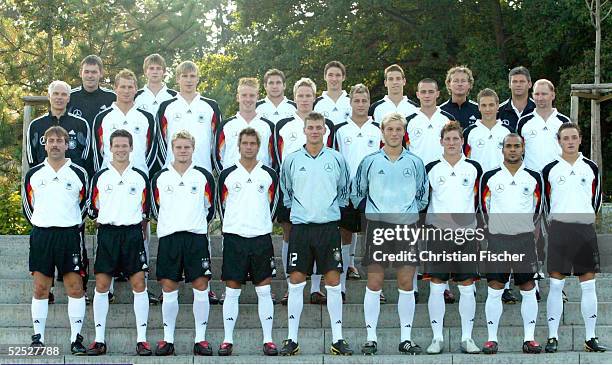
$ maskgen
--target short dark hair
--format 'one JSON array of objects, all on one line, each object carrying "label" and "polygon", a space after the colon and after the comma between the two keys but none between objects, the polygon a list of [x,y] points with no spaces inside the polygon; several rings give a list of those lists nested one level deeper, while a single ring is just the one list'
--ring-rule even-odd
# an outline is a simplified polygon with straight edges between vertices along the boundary
[{"label": "short dark hair", "polygon": [[257,141],[257,145],[259,146],[261,145],[261,141],[260,137],[258,133],[254,128],[248,127],[242,130],[241,130],[239,134],[238,145],[240,145],[242,140],[243,136],[253,136],[255,137]]},{"label": "short dark hair", "polygon": [[460,138],[463,138],[463,128],[462,128],[460,123],[456,121],[448,121],[443,127],[441,130],[440,134],[441,138],[444,138],[445,134],[450,132],[453,131],[457,131],[459,134]]},{"label": "short dark hair", "polygon": [[87,56],[82,60],[80,65],[81,69],[82,69],[85,64],[92,65],[96,65],[99,67],[100,73],[103,73],[103,64],[102,59],[98,56],[93,54]]},{"label": "short dark hair", "polygon": [[324,121],[324,125],[325,123],[325,117],[320,113],[316,112],[312,111],[314,112],[309,112],[306,116],[304,122],[304,126],[306,126],[306,123],[311,120],[319,120]]},{"label": "short dark hair", "polygon": [[566,123],[562,123],[557,132],[557,139],[560,140],[560,136],[562,131],[568,129],[575,129],[577,130],[580,137],[582,137],[582,131],[580,127],[577,123],[572,122],[568,122]]},{"label": "short dark hair", "polygon": [[510,70],[508,76],[509,82],[511,78],[511,77],[517,75],[523,75],[527,78],[528,82],[531,82],[530,72],[529,71],[526,67],[522,66],[517,66]]},{"label": "short dark hair", "polygon": [[119,137],[124,137],[128,138],[129,144],[131,148],[133,145],[133,138],[131,133],[126,130],[122,129],[118,129],[113,132],[110,136],[110,146],[114,145],[113,144],[113,139]]},{"label": "short dark hair", "polygon": [[425,78],[421,80],[420,80],[417,85],[417,90],[419,86],[424,83],[429,83],[434,84],[437,90],[439,90],[438,84],[437,81],[431,78]]},{"label": "short dark hair", "polygon": [[496,103],[499,103],[499,98],[497,94],[494,90],[489,88],[485,88],[478,93],[477,98],[477,102],[480,103],[480,99],[483,97],[493,97],[496,101]]},{"label": "short dark hair", "polygon": [[264,79],[264,84],[267,84],[268,79],[272,76],[279,76],[284,84],[286,79],[284,74],[283,71],[282,71],[278,69],[274,68],[269,70],[264,74],[263,81]]},{"label": "short dark hair", "polygon": [[338,68],[341,70],[343,76],[346,76],[346,69],[344,65],[339,61],[334,61],[331,61],[325,65],[324,70],[324,75],[327,73],[328,69],[333,67]]},{"label": "short dark hair", "polygon": [[513,132],[506,135],[503,139],[503,145],[505,145],[505,143],[508,138],[515,137],[519,139],[520,140],[522,145],[524,146],[525,144],[523,137],[518,134],[518,133]]}]

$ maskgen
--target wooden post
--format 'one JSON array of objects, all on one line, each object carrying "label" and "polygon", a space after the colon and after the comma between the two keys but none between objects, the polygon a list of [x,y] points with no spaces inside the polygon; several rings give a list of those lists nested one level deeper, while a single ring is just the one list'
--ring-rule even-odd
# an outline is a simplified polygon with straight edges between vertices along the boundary
[{"label": "wooden post", "polygon": [[[22,178],[22,187],[23,185],[23,180],[29,168],[27,157],[27,134],[29,127],[29,125],[32,120],[35,106],[44,105],[48,105],[48,96],[26,96],[21,99],[25,102],[24,103],[22,137],[22,162],[21,166]],[[23,190],[21,193],[24,194]]]},{"label": "wooden post", "polygon": [[570,118],[573,123],[578,123],[579,107],[579,97],[574,95],[571,96],[571,101]]}]

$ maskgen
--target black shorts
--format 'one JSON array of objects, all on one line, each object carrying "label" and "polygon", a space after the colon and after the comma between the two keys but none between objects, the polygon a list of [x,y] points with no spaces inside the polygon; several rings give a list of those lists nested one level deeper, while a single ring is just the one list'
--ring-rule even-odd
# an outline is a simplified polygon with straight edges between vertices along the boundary
[{"label": "black shorts", "polygon": [[510,273],[512,271],[515,285],[521,285],[534,280],[534,276],[538,271],[538,265],[536,253],[536,244],[534,234],[530,232],[516,235],[503,235],[493,234],[489,235],[487,251],[493,255],[503,254],[506,253],[510,255],[519,255],[517,260],[500,261],[484,260],[487,281],[496,281],[504,284],[509,281]]},{"label": "black shorts", "polygon": [[361,232],[361,222],[362,216],[361,211],[353,207],[352,202],[346,207],[341,207],[340,209],[341,215],[341,219],[339,223],[339,227],[347,230],[353,233]]},{"label": "black shorts", "polygon": [[280,223],[291,223],[290,218],[290,209],[284,206],[283,201],[283,194],[281,190],[279,188],[279,196],[277,208],[275,213],[277,222]]},{"label": "black shorts", "polygon": [[157,265],[156,274],[157,280],[163,279],[167,279],[178,282],[183,280],[183,272],[185,282],[188,283],[200,277],[206,277],[210,279],[212,275],[208,239],[206,234],[198,234],[189,232],[181,231],[160,238],[157,259]]},{"label": "black shorts", "polygon": [[293,224],[290,235],[288,248],[287,265],[285,265],[289,274],[294,271],[300,272],[309,275],[313,274],[313,265],[316,261],[317,269],[317,274],[324,274],[330,271],[335,270],[339,272],[343,271],[342,265],[341,242],[337,221],[319,224],[312,223],[308,224]]},{"label": "black shorts", "polygon": [[222,281],[232,280],[244,283],[251,280],[254,284],[258,284],[268,278],[276,276],[276,271],[273,246],[270,234],[250,238],[246,238],[235,234],[223,233],[223,250]]},{"label": "black shorts", "polygon": [[[441,237],[437,236],[430,239],[427,243],[427,248],[429,260],[425,263],[425,271],[429,277],[436,278],[443,281],[447,281],[451,279],[456,282],[461,282],[470,279],[476,280],[480,277],[478,273],[478,252],[479,242],[476,240],[467,240],[460,245],[454,242],[440,239]],[[438,254],[455,255],[448,260],[439,257]]]},{"label": "black shorts", "polygon": [[104,273],[112,276],[121,273],[125,274],[129,277],[138,272],[144,271],[148,271],[147,257],[144,245],[144,241],[142,227],[139,223],[135,225],[127,226],[101,225],[98,227],[96,257],[94,267],[94,274]]},{"label": "black shorts", "polygon": [[388,223],[380,221],[366,220],[365,247],[365,254],[361,265],[365,266],[380,264],[383,268],[388,267],[419,266],[419,251],[418,242],[412,242],[404,240],[399,240],[395,237],[388,239],[376,232],[381,232],[389,230],[396,230],[396,227],[405,227],[409,230],[416,228],[416,224],[405,225]]},{"label": "black shorts", "polygon": [[29,272],[39,272],[48,277],[54,277],[56,266],[59,277],[72,272],[85,276],[85,269],[82,263],[81,252],[81,236],[78,226],[68,227],[53,227],[43,228],[34,226],[30,234]]},{"label": "black shorts", "polygon": [[547,268],[548,272],[558,272],[568,276],[572,274],[579,276],[591,272],[600,272],[600,266],[597,236],[594,225],[566,223],[552,220],[549,231]]}]

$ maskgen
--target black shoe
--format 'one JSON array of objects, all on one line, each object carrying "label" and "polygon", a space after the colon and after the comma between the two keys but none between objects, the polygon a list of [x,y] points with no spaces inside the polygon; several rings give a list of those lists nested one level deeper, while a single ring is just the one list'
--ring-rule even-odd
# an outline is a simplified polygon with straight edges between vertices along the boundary
[{"label": "black shoe", "polygon": [[607,348],[604,346],[599,344],[598,337],[594,337],[589,340],[590,341],[585,341],[584,348],[586,352],[606,352]]},{"label": "black shoe", "polygon": [[286,292],[282,298],[280,302],[282,306],[283,304],[285,307],[288,303],[288,292]]},{"label": "black shoe", "polygon": [[483,347],[482,350],[483,353],[492,355],[493,354],[497,354],[498,350],[498,343],[495,341],[488,341],[486,342],[485,342]]},{"label": "black shoe", "polygon": [[414,291],[415,304],[418,304],[419,300],[419,293],[418,291]]},{"label": "black shoe", "polygon": [[156,356],[167,356],[174,355],[175,353],[175,349],[173,343],[171,343],[164,341],[159,341],[156,348],[155,353]]},{"label": "black shoe", "polygon": [[515,304],[517,303],[517,299],[513,293],[511,289],[504,289],[504,291],[502,295],[502,300],[504,304]]},{"label": "black shoe", "polygon": [[345,292],[341,292],[342,302],[344,304],[346,304],[346,294]]},{"label": "black shoe", "polygon": [[319,291],[320,292],[315,292],[310,294],[310,304],[313,304],[326,305],[327,301],[327,299],[326,295]]},{"label": "black shoe", "polygon": [[137,351],[136,351],[138,356],[150,356],[152,355],[152,351],[150,346],[148,342],[138,342],[137,345]]},{"label": "black shoe", "polygon": [[536,341],[525,341],[523,344],[522,349],[523,353],[527,353],[538,354],[542,352],[542,346]]},{"label": "black shoe", "polygon": [[299,351],[300,349],[299,344],[289,339],[283,341],[283,345],[279,353],[283,356],[291,356],[296,355]]},{"label": "black shoe", "polygon": [[541,301],[541,297],[540,292],[539,290],[536,290],[536,299],[538,303]]},{"label": "black shoe", "polygon": [[447,288],[444,292],[444,299],[446,304],[454,304],[456,300],[454,294],[449,290]]},{"label": "black shoe", "polygon": [[109,290],[108,296],[108,300],[109,304],[111,304],[115,303],[116,299],[116,298],[113,293],[112,294]]},{"label": "black shoe", "polygon": [[48,304],[54,304],[55,302],[55,297],[53,293],[54,292],[50,292],[48,298]]},{"label": "black shoe", "polygon": [[87,350],[85,347],[82,343],[83,341],[83,337],[79,334],[78,333],[75,341],[71,343],[71,351],[72,355],[78,356],[85,355],[87,354]]},{"label": "black shoe", "polygon": [[201,341],[196,343],[195,342],[193,349],[193,354],[199,356],[211,356],[213,355],[213,351],[208,341]]},{"label": "black shoe", "polygon": [[353,350],[351,349],[349,345],[344,339],[340,339],[335,343],[332,344],[330,348],[330,352],[332,355],[336,355],[349,356],[353,354]]},{"label": "black shoe", "polygon": [[88,295],[87,292],[84,292],[84,296],[86,304],[86,305],[90,305],[92,303],[91,300]]},{"label": "black shoe", "polygon": [[269,356],[277,356],[278,354],[278,350],[276,344],[273,342],[268,342],[263,345],[263,351],[264,355]]},{"label": "black shoe", "polygon": [[214,291],[210,290],[208,294],[209,299],[209,303],[212,305],[214,305],[219,304],[219,300],[217,296]]},{"label": "black shoe", "polygon": [[45,347],[43,343],[41,341],[41,334],[36,334],[31,337],[32,341],[30,347],[34,348],[41,347]]},{"label": "black shoe", "polygon": [[273,305],[277,305],[278,303],[276,296],[274,293],[271,293],[271,297]]},{"label": "black shoe", "polygon": [[364,345],[363,343],[361,350],[362,354],[367,355],[373,355],[377,353],[377,342],[375,341],[367,341]]},{"label": "black shoe", "polygon": [[407,354],[416,355],[421,354],[422,350],[420,346],[407,340],[402,342],[401,342],[398,347],[399,352],[403,354]]},{"label": "black shoe", "polygon": [[86,352],[87,356],[94,356],[105,355],[107,352],[107,348],[105,344],[106,343],[97,342],[93,342],[88,348]]},{"label": "black shoe", "polygon": [[557,352],[558,346],[558,342],[557,338],[548,338],[547,342],[545,346],[545,352],[548,353],[553,353]]},{"label": "black shoe", "polygon": [[233,344],[225,342],[223,342],[220,346],[218,353],[219,356],[229,356],[232,354],[233,350]]},{"label": "black shoe", "polygon": [[562,289],[562,297],[563,303],[567,303],[569,299],[568,298],[565,292]]},{"label": "black shoe", "polygon": [[223,305],[223,304],[225,300],[225,293],[224,291],[219,299],[218,303],[219,305]]},{"label": "black shoe", "polygon": [[156,305],[160,303],[159,297],[156,295],[150,292],[148,292],[148,296],[149,304],[152,305]]},{"label": "black shoe", "polygon": [[[387,303],[387,299],[386,298],[383,294],[382,289],[381,291],[379,300],[380,302],[380,304],[385,304]],[[416,303],[418,296],[418,292],[415,292],[415,303]]]}]

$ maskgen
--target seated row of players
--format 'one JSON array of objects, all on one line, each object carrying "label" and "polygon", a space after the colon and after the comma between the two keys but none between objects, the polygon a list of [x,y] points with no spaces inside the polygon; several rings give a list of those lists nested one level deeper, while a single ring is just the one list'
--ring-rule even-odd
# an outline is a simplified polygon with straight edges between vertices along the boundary
[{"label": "seated row of players", "polygon": [[[187,132],[176,133],[171,141],[175,161],[154,176],[150,188],[147,176],[130,163],[129,156],[133,148],[132,135],[123,129],[112,133],[113,162],[94,176],[89,193],[89,213],[99,224],[96,260],[96,300],[110,284],[110,275],[120,270],[129,275],[134,292],[138,355],[152,355],[146,336],[148,307],[144,274],[147,264],[141,220],[147,218],[149,198],[160,236],[156,275],[164,290],[163,314],[164,340],[158,343],[156,355],[174,354],[174,330],[178,307],[178,281],[193,283],[195,328],[194,355],[213,355],[210,345],[205,339],[209,307],[207,292],[211,270],[207,226],[214,215],[216,194],[223,222],[224,242],[222,278],[227,284],[227,297],[224,306],[225,337],[218,354],[231,355],[233,346],[232,332],[237,316],[241,283],[254,281],[259,300],[258,308],[264,334],[263,352],[269,356],[279,354],[271,338],[273,312],[270,285],[275,269],[270,233],[279,188],[276,172],[256,159],[262,142],[255,130],[248,128],[239,133],[240,160],[222,172],[216,189],[212,174],[191,161],[196,140]],[[523,295],[522,312],[525,332],[524,353],[539,353],[543,348],[533,339],[538,308],[533,280],[537,267],[534,232],[543,204],[547,204],[551,227],[548,266],[558,290],[547,300],[550,336],[546,350],[556,352],[563,276],[573,272],[580,276],[583,293],[582,308],[586,329],[585,349],[592,351],[605,351],[594,335],[597,308],[594,283],[598,255],[593,222],[599,203],[599,175],[596,165],[579,154],[580,130],[576,124],[565,123],[558,132],[564,155],[544,168],[544,177],[523,165],[524,144],[520,136],[512,133],[503,138],[503,165],[483,174],[479,164],[462,156],[463,135],[458,122],[448,122],[441,130],[442,157],[425,166],[422,160],[402,147],[406,119],[395,113],[384,117],[381,127],[385,147],[361,160],[351,187],[351,199],[357,207],[364,202],[367,219],[392,212],[415,220],[403,224],[415,224],[420,210],[434,214],[449,213],[448,200],[457,199],[453,214],[460,210],[473,216],[480,209],[488,225],[488,251],[494,253],[528,254],[522,265],[508,263],[487,274],[489,285],[486,308],[489,337],[482,352],[497,353],[497,327],[502,313],[501,294],[512,270]],[[325,126],[323,115],[311,112],[304,121],[305,146],[288,155],[282,167],[280,183],[293,225],[286,271],[290,274],[288,314],[288,337],[279,353],[292,356],[300,350],[297,340],[306,275],[312,273],[314,262],[325,277],[333,339],[331,353],[347,355],[353,352],[342,338],[342,305],[339,277],[343,267],[338,226],[340,207],[348,205],[349,167],[340,153],[323,145]],[[86,351],[79,333],[84,315],[84,299],[79,284],[81,267],[78,230],[87,192],[87,172],[64,157],[69,134],[61,127],[51,127],[45,134],[49,158],[26,174],[24,210],[34,226],[31,236],[30,269],[34,274],[36,294],[43,297],[55,267],[63,277],[69,296],[73,354],[106,354],[104,336],[108,300],[101,300],[102,306],[93,306],[97,340]],[[444,316],[443,283],[450,278],[460,283],[460,313],[462,321],[462,352],[480,353],[470,336],[475,314],[474,282],[478,268],[455,262],[452,268],[429,267],[432,276],[429,309],[434,338],[426,352],[433,354],[443,352],[442,324]],[[376,258],[373,245],[368,239],[365,258],[368,269],[368,283],[363,303],[368,339],[361,352],[369,355],[377,352],[376,330],[385,262]],[[401,334],[399,352],[417,354],[422,350],[410,339],[415,307],[412,279],[418,260],[393,263],[397,268]],[[43,298],[33,298],[34,345],[42,346],[46,316]],[[402,248],[397,241],[385,246],[389,253]],[[321,189],[315,200],[310,191],[315,181]],[[583,212],[578,223],[566,212]],[[523,213],[509,222],[503,213]],[[567,188],[576,194],[571,204],[567,202]],[[389,181],[398,188],[389,193]],[[246,200],[253,209],[242,210]],[[374,226],[395,226],[382,221]]]},{"label": "seated row of players", "polygon": [[[343,124],[336,126],[337,130],[335,134],[337,138],[338,143],[338,147],[342,152],[342,141],[346,146],[351,145],[352,141],[353,141],[349,131],[348,127],[338,128],[342,125],[352,126],[351,121],[355,123],[357,133],[355,136],[356,138],[366,136],[360,133],[360,128],[372,121],[368,121],[367,114],[363,112],[367,110],[366,101],[369,105],[369,94],[367,94],[367,88],[364,87],[360,90],[364,92],[351,92],[351,98],[350,98],[352,106],[352,112],[353,116],[352,119]],[[369,138],[371,137],[375,137],[375,134],[368,137],[366,142],[364,138],[365,143],[362,143],[361,147],[356,148],[352,149],[353,154],[352,158],[353,160],[353,164],[356,165],[360,162],[360,158],[356,157],[354,153],[365,155],[371,151],[373,146],[375,151],[380,143],[380,135],[378,138],[378,143],[376,143],[376,139]],[[540,98],[540,100],[543,99],[542,106],[543,111],[546,112],[547,106],[549,113],[552,108],[552,101],[554,98],[554,89],[550,83],[542,81],[545,87],[543,92],[534,91],[534,96],[538,101],[538,96],[535,95],[544,94],[544,98]],[[419,84],[419,94],[433,94],[437,96],[437,85],[433,82],[425,80]],[[309,100],[314,99],[315,92],[314,85],[310,83],[305,80],[299,80],[307,84],[305,85],[300,85],[295,88],[294,91],[299,91],[302,87],[302,91],[306,89],[305,94],[305,99]],[[410,138],[410,147],[418,145],[412,141],[416,140],[424,134],[421,129],[421,133],[418,132],[418,129],[416,129],[411,138],[410,131],[408,134],[408,138]],[[298,107],[298,117],[303,120],[302,116],[299,114],[307,114],[308,109],[312,110],[312,103],[306,102],[302,103],[303,107],[301,111]],[[288,132],[286,140],[294,142],[293,141],[299,138],[303,138],[303,134],[293,134],[293,131],[289,133]],[[426,113],[427,102],[425,97],[418,97],[421,101],[421,107],[420,112]],[[493,98],[497,104],[497,98],[494,94],[487,95],[480,95],[479,100],[486,99],[486,97],[489,97],[489,101]],[[276,138],[277,142],[281,140],[281,143],[275,143],[275,146],[284,146],[285,137],[284,139],[281,134],[281,138]],[[435,91],[421,92],[421,90],[424,85],[429,86]],[[348,153],[351,149],[347,149],[347,154],[342,153],[346,158],[350,166],[351,163],[351,157],[349,157],[350,153]],[[487,119],[491,120],[491,118],[486,118],[486,114],[493,115],[493,112],[487,113],[483,112],[483,125]],[[429,103],[431,108],[433,105],[434,112],[438,110],[435,107],[435,99],[433,103],[431,103],[431,96],[430,95]],[[536,129],[534,134],[533,130],[528,136],[535,137],[538,131]],[[354,175],[356,169],[350,167],[351,175]],[[347,136],[341,137],[341,131],[347,132]],[[361,101],[357,100],[358,99],[353,96],[356,94],[361,97]],[[298,96],[300,92],[295,93],[297,101],[301,99]],[[282,153],[283,149],[281,149],[281,158],[278,158],[279,164],[282,160]],[[476,146],[482,143],[480,140],[476,140]],[[326,134],[330,127],[329,123],[327,123]],[[342,258],[345,258],[344,251],[346,250],[342,250]],[[347,219],[343,217],[342,221],[347,223]],[[238,98],[240,103],[240,91],[239,89]],[[469,142],[463,145],[469,147],[470,147]],[[75,137],[70,136],[71,142]],[[546,125],[543,130],[545,131],[547,130]],[[367,148],[364,148],[363,144],[367,145]],[[417,153],[417,149],[415,147],[414,152]],[[242,105],[240,104],[241,109],[240,115],[242,111]],[[300,131],[299,127],[294,130]],[[536,90],[538,87],[538,83],[536,83]],[[69,148],[71,147],[71,143],[69,141]],[[489,108],[495,111],[496,108]],[[40,141],[45,141],[41,137]],[[52,110],[54,105],[52,101]],[[358,106],[359,103],[361,103],[361,107]],[[288,121],[284,124],[290,124]],[[197,68],[195,71],[197,76]],[[554,109],[551,113],[555,113]],[[299,113],[303,111],[307,113]],[[286,258],[282,261],[286,262]],[[403,135],[407,134],[404,131]],[[356,152],[360,150],[363,152]],[[431,123],[428,127],[432,126]],[[356,143],[355,146],[359,146]],[[426,128],[429,129],[434,129],[432,128]],[[190,77],[185,77],[188,79]],[[258,150],[261,152],[261,149]],[[256,96],[254,99],[256,100]],[[348,135],[348,139],[346,138]],[[411,151],[413,150],[411,147]],[[367,151],[364,153],[363,151]],[[466,153],[469,154],[470,152]],[[313,86],[308,85],[309,84]],[[263,142],[262,145],[263,148]],[[231,347],[230,350],[231,353]]]}]

